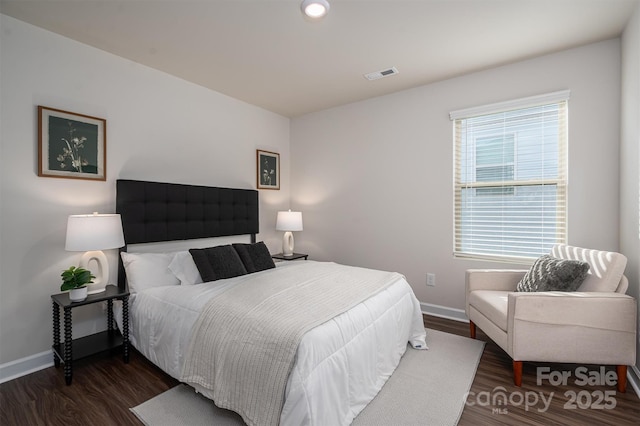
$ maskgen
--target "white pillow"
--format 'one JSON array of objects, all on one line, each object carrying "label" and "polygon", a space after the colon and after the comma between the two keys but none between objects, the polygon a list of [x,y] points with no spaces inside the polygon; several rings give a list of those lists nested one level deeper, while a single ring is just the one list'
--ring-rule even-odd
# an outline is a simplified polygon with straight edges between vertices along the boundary
[{"label": "white pillow", "polygon": [[177,252],[168,267],[171,272],[177,277],[182,285],[190,285],[203,283],[200,273],[189,251],[180,251],[182,252]]},{"label": "white pillow", "polygon": [[126,274],[128,286],[131,293],[135,293],[153,287],[180,285],[180,280],[169,270],[169,266],[176,253],[134,253],[122,252],[121,255]]}]

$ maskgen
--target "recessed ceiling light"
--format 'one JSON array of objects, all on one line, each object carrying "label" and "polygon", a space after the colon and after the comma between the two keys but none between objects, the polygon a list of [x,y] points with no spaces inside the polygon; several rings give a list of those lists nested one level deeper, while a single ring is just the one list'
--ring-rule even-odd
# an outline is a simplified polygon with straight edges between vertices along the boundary
[{"label": "recessed ceiling light", "polygon": [[330,8],[330,3],[326,0],[303,0],[301,4],[301,10],[303,14],[310,18],[315,19],[319,19],[325,16],[328,12]]}]

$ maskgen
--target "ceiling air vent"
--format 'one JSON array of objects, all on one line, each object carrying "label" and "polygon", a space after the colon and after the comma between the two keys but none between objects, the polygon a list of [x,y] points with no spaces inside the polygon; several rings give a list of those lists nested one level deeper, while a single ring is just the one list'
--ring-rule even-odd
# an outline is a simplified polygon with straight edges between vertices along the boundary
[{"label": "ceiling air vent", "polygon": [[394,67],[380,71],[369,73],[364,75],[365,78],[371,81],[390,76],[395,75],[399,73],[397,69]]}]

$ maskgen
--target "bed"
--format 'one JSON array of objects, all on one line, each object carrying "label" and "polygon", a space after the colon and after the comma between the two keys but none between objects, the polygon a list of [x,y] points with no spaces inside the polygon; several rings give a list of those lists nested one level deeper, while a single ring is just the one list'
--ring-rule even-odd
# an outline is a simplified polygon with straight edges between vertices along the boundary
[{"label": "bed", "polygon": [[[426,349],[425,333],[419,304],[406,280],[401,274],[347,266],[328,262],[300,261],[269,264],[264,255],[265,246],[256,240],[258,229],[258,191],[118,179],[116,212],[121,214],[126,245],[121,256],[119,286],[130,288],[130,342],[137,350],[169,375],[188,384],[220,406],[238,412],[247,424],[320,425],[349,424],[378,392],[393,372],[407,348]],[[226,254],[214,260],[214,268],[230,269],[235,261],[226,256],[234,250],[242,255],[250,251],[256,256],[241,257],[246,272],[237,275],[215,272],[215,281],[193,261],[202,255]]]}]

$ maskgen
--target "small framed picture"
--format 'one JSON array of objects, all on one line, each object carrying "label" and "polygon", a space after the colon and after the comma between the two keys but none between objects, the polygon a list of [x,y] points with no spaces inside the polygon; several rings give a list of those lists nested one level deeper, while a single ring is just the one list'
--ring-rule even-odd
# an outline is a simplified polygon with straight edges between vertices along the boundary
[{"label": "small framed picture", "polygon": [[71,178],[106,181],[106,120],[99,118],[46,107],[38,105],[38,175],[44,177]]},{"label": "small framed picture", "polygon": [[279,153],[257,150],[257,189],[271,189],[280,190],[280,174]]}]

